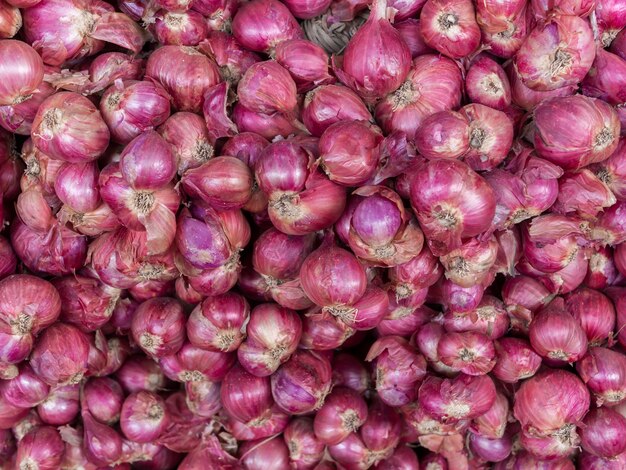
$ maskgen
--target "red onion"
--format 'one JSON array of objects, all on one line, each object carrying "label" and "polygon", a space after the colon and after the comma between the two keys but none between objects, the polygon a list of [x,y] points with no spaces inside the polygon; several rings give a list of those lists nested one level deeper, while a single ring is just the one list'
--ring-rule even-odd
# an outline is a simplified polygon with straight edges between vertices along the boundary
[{"label": "red onion", "polygon": [[281,470],[290,468],[289,461],[289,451],[283,439],[278,436],[269,440],[259,441],[253,441],[245,443],[239,450],[241,456],[240,461],[245,469],[250,470],[263,470],[270,466]]},{"label": "red onion", "polygon": [[246,300],[238,294],[230,292],[222,295],[206,299],[193,310],[187,322],[187,334],[191,343],[196,346],[216,351],[230,352],[235,350],[240,345],[244,338],[245,326],[249,319],[250,313],[250,308]]},{"label": "red onion", "polygon": [[459,59],[469,55],[477,49],[480,43],[480,30],[475,18],[474,8],[470,0],[463,0],[446,1],[438,0],[428,0],[425,5],[420,16],[420,24],[423,37],[427,45],[454,59]]},{"label": "red onion", "polygon": [[618,200],[622,201],[626,199],[626,187],[623,183],[623,178],[626,173],[626,139],[621,139],[615,152],[606,160],[599,164],[592,166],[593,170],[598,178],[608,186]]},{"label": "red onion", "polygon": [[278,230],[291,235],[302,235],[326,228],[334,223],[340,216],[345,206],[345,189],[327,179],[316,167],[311,165],[312,158],[303,147],[292,140],[275,142],[264,149],[256,166],[256,178],[260,187],[269,196],[269,204],[268,208],[270,220]]},{"label": "red onion", "polygon": [[5,39],[14,37],[20,29],[22,25],[22,19],[20,11],[15,7],[4,2],[0,6],[0,38]]},{"label": "red onion", "polygon": [[356,391],[362,394],[370,388],[370,376],[363,363],[354,356],[346,353],[339,353],[334,356],[332,367],[333,369],[333,385],[347,387]]},{"label": "red onion", "polygon": [[337,85],[324,85],[316,88],[306,94],[302,110],[302,119],[304,124],[309,132],[316,136],[321,136],[325,130],[333,124],[343,121],[371,121],[372,117],[362,100],[350,89],[346,87]]},{"label": "red onion", "polygon": [[190,452],[179,465],[178,468],[182,470],[193,470],[206,465],[215,466],[215,468],[235,468],[235,465],[238,465],[237,460],[225,451],[216,436],[210,435],[205,440],[199,441],[197,446],[194,446],[189,450]]},{"label": "red onion", "polygon": [[[315,304],[323,307],[325,311],[341,319],[346,318],[345,323],[350,323],[356,313],[353,305],[365,294],[367,281],[365,271],[355,256],[349,252],[336,246],[331,245],[318,248],[306,258],[300,270],[300,279],[305,293]],[[319,279],[326,279],[325,283],[320,283]]]},{"label": "red onion", "polygon": [[254,242],[252,263],[256,271],[260,273],[267,279],[270,285],[274,281],[280,282],[283,279],[290,279],[298,276],[302,264],[305,258],[310,254],[314,247],[315,237],[311,234],[304,236],[287,235],[273,228],[271,228],[261,234],[259,238]]},{"label": "red onion", "polygon": [[587,0],[553,0],[549,1],[543,0],[531,0],[532,12],[537,19],[545,20],[549,14],[557,12],[563,14],[584,17],[588,16],[595,7],[595,2]]},{"label": "red onion", "polygon": [[297,96],[296,85],[288,71],[275,61],[266,61],[253,64],[245,73],[239,83],[237,90],[240,104],[251,111],[268,114],[281,113],[288,117],[294,116],[297,106]]},{"label": "red onion", "polygon": [[108,322],[120,296],[120,290],[110,287],[95,279],[78,275],[60,278],[55,280],[55,286],[58,291],[63,303],[61,317],[65,321],[73,324],[85,331],[94,331]]},{"label": "red onion", "polygon": [[610,247],[597,247],[589,256],[589,268],[584,283],[589,287],[595,289],[602,289],[614,283],[619,273],[615,263],[619,263],[620,257],[619,253],[613,260],[613,253]]},{"label": "red onion", "polygon": [[275,60],[288,71],[296,84],[299,93],[305,93],[320,85],[331,83],[335,80],[329,73],[328,54],[318,45],[303,39],[292,39],[280,43],[276,46],[275,53]]},{"label": "red onion", "polygon": [[609,408],[602,407],[591,411],[585,416],[581,430],[581,443],[584,450],[599,457],[609,458],[613,458],[626,451],[626,418]]},{"label": "red onion", "polygon": [[618,34],[626,25],[626,12],[620,2],[617,2],[613,0],[599,0],[595,6],[595,13],[597,22],[601,35],[602,44],[604,47],[608,47]]},{"label": "red onion", "polygon": [[170,281],[180,275],[174,264],[172,252],[168,251],[160,255],[151,255],[148,250],[146,232],[140,232],[123,229],[119,229],[114,232],[106,233],[95,240],[90,247],[91,263],[99,278],[109,285],[121,288],[128,288],[156,281]]},{"label": "red onion", "polygon": [[569,362],[574,362],[580,359],[587,350],[587,338],[583,329],[573,316],[564,309],[563,301],[559,298],[538,313],[531,323],[529,329],[529,339],[534,350],[541,356],[552,360],[556,363]]},{"label": "red onion", "polygon": [[[346,340],[354,335],[356,330],[348,325],[337,317],[320,313],[320,307],[315,307],[308,311],[303,320],[302,334],[299,346],[303,349],[312,349],[318,351],[328,351],[337,348],[345,344]],[[372,325],[367,325],[368,329]]]},{"label": "red onion", "polygon": [[573,425],[559,431],[553,435],[543,436],[538,436],[532,433],[522,431],[520,435],[520,446],[535,456],[545,460],[552,460],[569,457],[575,453],[580,443],[580,439]]},{"label": "red onion", "polygon": [[439,359],[446,365],[467,375],[482,375],[488,373],[495,366],[495,350],[492,342],[487,335],[477,332],[451,332],[443,335],[438,343],[437,352]]},{"label": "red onion", "polygon": [[211,142],[215,144],[218,139],[235,136],[237,132],[237,127],[229,117],[229,90],[230,86],[228,82],[221,82],[206,91],[204,95],[203,113]]},{"label": "red onion", "polygon": [[146,67],[146,76],[151,77],[163,86],[172,99],[174,107],[180,111],[200,112],[202,105],[202,97],[207,90],[221,81],[217,65],[210,59],[201,53],[190,47],[169,45],[159,48],[150,55]]},{"label": "red onion", "polygon": [[305,1],[291,0],[284,2],[291,12],[296,18],[303,19],[311,19],[325,12],[331,4],[331,0],[309,0]]},{"label": "red onion", "polygon": [[121,387],[117,381],[107,377],[90,379],[85,385],[82,392],[82,408],[87,410],[91,413],[93,417],[104,423],[112,424],[118,421],[124,399],[124,395]]},{"label": "red onion", "polygon": [[153,298],[142,303],[136,311],[132,321],[132,335],[134,340],[147,355],[157,358],[176,353],[181,347],[185,338],[184,329],[185,318],[182,307],[178,301],[168,298]]},{"label": "red onion", "polygon": [[234,355],[221,352],[209,351],[194,346],[189,343],[185,343],[176,354],[160,358],[160,365],[166,375],[173,380],[183,382],[187,382],[197,380],[204,380],[221,381],[234,362]]},{"label": "red onion", "polygon": [[508,398],[501,393],[497,393],[496,399],[492,407],[487,412],[480,416],[475,418],[470,426],[471,431],[481,436],[493,439],[497,439],[502,438],[505,434],[505,430],[510,417],[510,408]]},{"label": "red onion", "polygon": [[356,432],[366,421],[368,414],[368,409],[365,401],[358,392],[349,388],[341,387],[336,387],[326,399],[323,406],[317,411],[314,421],[314,425],[315,435],[320,442],[327,445],[334,445],[338,444],[349,436],[352,432]]},{"label": "red onion", "polygon": [[538,281],[530,277],[524,276],[518,276],[514,278],[508,278],[504,284],[502,296],[508,312],[517,318],[530,322],[535,312],[551,300],[550,293],[546,287]]},{"label": "red onion", "polygon": [[47,424],[57,426],[66,425],[72,422],[76,417],[80,410],[79,396],[80,388],[81,387],[77,384],[52,388],[47,398],[37,406],[37,413],[43,422]]},{"label": "red onion", "polygon": [[473,238],[439,258],[445,270],[444,275],[453,282],[462,287],[470,287],[483,282],[488,275],[496,260],[497,250],[497,243],[494,238],[481,242]]},{"label": "red onion", "polygon": [[541,365],[541,357],[533,351],[529,343],[525,340],[517,338],[502,338],[494,342],[496,353],[496,364],[492,371],[494,376],[499,380],[506,383],[515,383],[519,381],[533,376],[538,370]]},{"label": "red onion", "polygon": [[34,143],[37,148],[51,157],[73,163],[81,163],[95,160],[103,154],[109,143],[109,130],[96,107],[86,98],[76,93],[68,92],[59,92],[46,99],[40,106],[34,119],[31,134]]},{"label": "red onion", "polygon": [[513,454],[506,460],[501,463],[496,464],[496,470],[522,470],[528,468],[533,468],[549,470],[574,470],[575,468],[574,463],[569,459],[565,458],[549,461],[543,460],[526,451],[523,450],[515,454]]},{"label": "red onion", "polygon": [[475,418],[487,412],[493,405],[496,399],[496,391],[492,380],[486,375],[475,377],[461,374],[453,379],[443,379],[433,376],[426,378],[419,390],[419,404],[436,419],[443,419],[451,421]]},{"label": "red onion", "polygon": [[206,427],[207,422],[206,418],[193,414],[187,405],[186,395],[185,392],[179,391],[171,394],[165,401],[166,408],[169,419],[169,424],[163,435],[162,433],[157,442],[175,452],[190,452],[194,449],[199,447],[202,441],[201,436]]},{"label": "red onion", "polygon": [[538,436],[558,436],[560,432],[569,433],[588,411],[590,398],[588,390],[580,380],[572,373],[560,370],[547,369],[526,380],[515,394],[514,409],[515,418],[518,419],[524,430]]},{"label": "red onion", "polygon": [[0,345],[0,357],[3,362],[17,363],[27,357],[32,346],[33,337],[54,323],[59,316],[61,305],[61,300],[57,291],[48,281],[25,274],[11,275],[0,282],[0,325],[2,333]]},{"label": "red onion", "polygon": [[231,34],[221,31],[209,31],[207,39],[199,44],[200,51],[212,57],[220,68],[224,80],[233,85],[237,84],[243,74],[251,65],[260,60],[259,56],[255,53],[242,46]]},{"label": "red onion", "polygon": [[289,423],[284,432],[283,437],[289,451],[289,456],[291,463],[293,469],[302,469],[311,468],[319,462],[323,457],[325,449],[325,445],[319,440],[314,433],[313,422],[310,418],[295,418]]},{"label": "red onion", "polygon": [[206,380],[192,381],[185,382],[186,402],[190,410],[197,416],[208,418],[212,417],[222,409],[222,405],[220,399],[220,384]]},{"label": "red onion", "polygon": [[[558,98],[545,102],[535,110],[535,121],[537,129],[535,136],[535,146],[537,151],[542,157],[567,169],[575,169],[604,160],[616,149],[618,143],[619,127],[616,113],[605,103],[599,100],[576,95],[571,97]],[[571,124],[572,117],[576,115],[576,122],[585,122],[585,129],[579,129]]]},{"label": "red onion", "polygon": [[519,50],[515,60],[515,67],[525,85],[534,90],[544,91],[552,90],[577,83],[586,75],[592,65],[595,54],[592,31],[587,22],[576,16],[562,15],[551,19],[535,28],[528,36]]},{"label": "red onion", "polygon": [[0,392],[4,397],[5,401],[11,405],[20,408],[30,408],[36,406],[48,396],[49,390],[49,386],[45,383],[36,375],[28,364],[24,363],[19,368],[18,376],[0,383]]},{"label": "red onion", "polygon": [[250,426],[255,426],[260,424],[266,420],[271,414],[271,408],[274,402],[271,394],[270,379],[266,377],[257,377],[251,374],[238,364],[227,373],[221,385],[221,399],[222,405],[230,415],[236,419],[245,423]]},{"label": "red onion", "polygon": [[426,236],[431,243],[430,247],[435,255],[443,254],[461,245],[461,239],[477,235],[489,228],[495,212],[495,198],[493,192],[483,179],[462,162],[450,160],[433,160],[424,164],[415,176],[411,184],[411,202]]},{"label": "red onion", "polygon": [[254,375],[262,377],[273,374],[291,355],[296,350],[302,331],[302,324],[298,315],[293,311],[274,304],[263,304],[254,308],[250,316],[250,320],[246,326],[247,338],[240,346],[237,351],[239,361],[246,370]]},{"label": "red onion", "polygon": [[367,362],[375,360],[376,389],[381,400],[390,406],[402,406],[414,400],[417,393],[417,384],[426,376],[426,360],[405,339],[395,336],[386,336],[377,340],[371,347],[366,357]]},{"label": "red onion", "polygon": [[329,361],[314,352],[302,351],[296,351],[291,358],[274,373],[271,378],[272,394],[277,405],[282,409],[291,414],[305,414],[320,408],[331,388],[331,367]]},{"label": "red onion", "polygon": [[37,375],[44,381],[50,385],[74,384],[79,383],[87,369],[87,361],[89,353],[89,342],[86,335],[73,326],[61,323],[55,323],[47,328],[39,338],[34,348],[29,362]]},{"label": "red onion", "polygon": [[507,331],[509,324],[509,320],[503,303],[497,298],[490,296],[484,296],[479,305],[476,309],[468,312],[458,312],[452,311],[446,312],[443,323],[447,331],[452,332],[459,332],[474,331],[482,333],[493,339],[503,336]]},{"label": "red onion", "polygon": [[557,199],[552,211],[564,214],[574,212],[582,217],[594,217],[605,208],[613,205],[617,200],[607,185],[589,170],[583,169],[575,173],[567,172],[559,181],[559,190]]},{"label": "red onion", "polygon": [[507,2],[493,1],[489,1],[477,3],[476,7],[477,11],[477,21],[481,28],[483,37],[483,42],[490,47],[490,52],[498,57],[511,58],[518,50],[526,38],[530,25],[527,24],[527,2],[517,0],[505,1]]},{"label": "red onion", "polygon": [[213,156],[214,150],[209,141],[208,131],[204,122],[200,117],[195,114],[187,112],[180,112],[172,115],[158,128],[158,132],[171,146],[177,161],[178,174],[183,174],[187,169],[196,168],[203,164]]},{"label": "red onion", "polygon": [[236,158],[224,156],[211,159],[198,167],[189,169],[184,174],[182,180],[184,189],[191,195],[200,198],[207,203],[217,208],[224,209],[234,209],[241,208],[251,197],[253,178],[248,166]]},{"label": "red onion", "polygon": [[289,422],[290,416],[275,405],[271,410],[271,412],[267,418],[251,425],[241,422],[231,417],[226,414],[227,420],[224,427],[237,439],[247,441],[264,438],[274,435],[283,431]]},{"label": "red onion", "polygon": [[0,280],[14,273],[16,268],[17,263],[17,259],[13,250],[10,244],[4,237],[0,237]]},{"label": "red onion", "polygon": [[480,104],[471,104],[462,108],[461,112],[468,121],[469,144],[468,151],[463,155],[467,164],[476,171],[487,170],[492,170],[504,160],[513,140],[513,127],[511,122],[504,113]]},{"label": "red onion", "polygon": [[355,186],[365,183],[373,176],[379,157],[379,146],[382,140],[382,135],[364,121],[345,121],[335,123],[327,128],[320,138],[319,148],[322,167],[331,180],[346,186]]},{"label": "red onion", "polygon": [[0,62],[3,63],[6,70],[3,75],[4,79],[0,89],[0,105],[4,106],[9,105],[18,105],[23,102],[28,100],[33,93],[35,93],[42,82],[44,74],[43,62],[41,58],[34,49],[24,42],[16,40],[2,40],[0,43]]},{"label": "red onion", "polygon": [[207,36],[208,30],[208,26],[204,17],[199,13],[194,11],[180,12],[159,11],[155,17],[154,32],[157,40],[160,44],[169,45],[196,46]]},{"label": "red onion", "polygon": [[534,90],[526,86],[515,69],[510,65],[507,69],[511,87],[511,96],[513,104],[522,108],[527,111],[531,111],[542,102],[549,99],[573,95],[577,89],[577,85],[568,85],[552,90],[544,91]]},{"label": "red onion", "polygon": [[100,197],[98,191],[98,183],[99,171],[94,161],[87,163],[68,163],[63,165],[58,172],[54,183],[54,187],[56,194],[61,201],[75,211],[83,213],[92,211],[98,208],[100,204]]},{"label": "red onion", "polygon": [[626,383],[624,378],[626,375],[626,361],[621,353],[606,348],[596,347],[591,347],[588,352],[576,365],[577,370],[583,381],[595,396],[598,406],[605,404],[611,405],[619,403],[626,399]]},{"label": "red onion", "polygon": [[22,408],[16,407],[8,403],[4,398],[5,397],[0,396],[0,429],[10,429],[21,420],[27,416],[29,412],[29,408]]},{"label": "red onion", "polygon": [[506,435],[500,438],[493,439],[471,432],[469,434],[469,450],[482,459],[491,462],[499,462],[504,460],[511,454],[512,448],[512,440],[510,436]]},{"label": "red onion", "polygon": [[363,442],[362,438],[357,433],[353,433],[339,444],[328,447],[328,451],[331,457],[337,462],[344,468],[366,469],[379,460],[385,457],[382,455],[378,455],[370,451]]},{"label": "red onion", "polygon": [[127,397],[123,404],[121,412],[120,421],[121,429],[126,437],[136,442],[149,442],[158,438],[168,425],[168,417],[163,399],[152,392],[145,391],[141,391],[132,394]]},{"label": "red onion", "polygon": [[390,16],[387,10],[387,0],[376,0],[373,4],[369,18],[351,39],[346,48],[340,64],[336,64],[335,73],[342,82],[354,90],[367,101],[372,101],[381,98],[397,89],[405,79],[411,66],[411,54],[400,34],[390,23]]},{"label": "red onion", "polygon": [[589,72],[583,81],[583,91],[585,95],[601,99],[606,101],[610,104],[617,105],[621,104],[624,100],[623,84],[626,79],[626,60],[616,55],[602,49],[598,49],[593,65]]},{"label": "red onion", "polygon": [[374,467],[377,470],[417,470],[420,468],[417,456],[413,450],[410,447],[399,445],[391,456],[380,462]]},{"label": "red onion", "polygon": [[[151,130],[149,130],[140,134],[126,146],[120,157],[119,167],[123,177],[134,189],[158,189],[169,183],[176,173],[176,162],[171,148],[159,134]],[[141,101],[145,103],[146,99]]]},{"label": "red onion", "polygon": [[[606,458],[598,457],[586,452],[582,452],[579,458],[579,465],[590,470],[620,470],[626,463],[626,453],[623,453],[613,458]],[[571,461],[566,459],[565,462],[571,464]],[[575,467],[571,466],[571,470]],[[569,466],[566,470],[570,470]]]},{"label": "red onion", "polygon": [[111,132],[111,136],[114,141],[124,144],[128,143],[143,132],[152,129],[161,124],[166,120],[170,112],[169,96],[159,84],[151,81],[129,81],[122,83],[117,83],[106,90],[100,102],[100,111]]},{"label": "red onion", "polygon": [[97,421],[89,412],[85,411],[81,414],[84,428],[83,439],[83,446],[85,454],[88,460],[98,465],[107,465],[112,464],[122,456],[122,436],[114,429]]},{"label": "red onion", "polygon": [[246,108],[239,103],[236,103],[233,109],[232,118],[238,129],[243,132],[251,132],[256,133],[267,139],[273,139],[277,136],[285,137],[301,132],[298,122],[281,114],[267,114],[255,112]]},{"label": "red onion", "polygon": [[412,139],[426,117],[440,111],[456,108],[460,105],[462,81],[460,69],[453,61],[445,57],[428,54],[418,57],[414,60],[406,80],[397,90],[382,100],[376,107],[376,118],[385,131],[402,130]]},{"label": "red onion", "polygon": [[65,449],[64,444],[57,430],[48,426],[43,426],[33,430],[24,436],[24,438],[18,442],[17,449],[17,453],[15,462],[16,468],[35,468],[43,470],[51,470],[60,468],[61,462]]},{"label": "red onion", "polygon": [[471,64],[467,72],[465,85],[467,94],[472,102],[481,104],[499,110],[505,110],[511,103],[511,89],[508,78],[500,65],[492,59],[485,55],[478,58]]},{"label": "red onion", "polygon": [[612,338],[615,321],[615,311],[612,303],[606,296],[599,292],[588,288],[581,288],[566,296],[566,301],[565,306],[571,315],[578,320],[586,334],[589,342],[592,346],[599,345]]},{"label": "red onion", "polygon": [[276,0],[255,0],[240,7],[233,20],[232,27],[234,37],[246,48],[258,52],[271,52],[280,42],[291,39],[299,39],[303,37],[303,32],[287,7],[282,3]]},{"label": "red onion", "polygon": [[390,268],[388,273],[390,281],[394,284],[393,288],[397,301],[411,296],[424,288],[429,287],[437,282],[443,273],[443,269],[438,260],[426,245],[419,254],[410,260],[402,264]]},{"label": "red onion", "polygon": [[[420,23],[418,19],[410,18],[398,22],[398,15],[396,14],[394,26],[400,33],[411,52],[412,58],[416,58],[419,56],[432,52],[431,48],[427,46],[421,34]],[[421,4],[421,1],[414,3]]]},{"label": "red onion", "polygon": [[381,460],[389,457],[400,441],[401,428],[402,424],[401,419],[396,411],[379,400],[375,399],[370,406],[367,418],[360,430],[360,435],[368,449]]}]

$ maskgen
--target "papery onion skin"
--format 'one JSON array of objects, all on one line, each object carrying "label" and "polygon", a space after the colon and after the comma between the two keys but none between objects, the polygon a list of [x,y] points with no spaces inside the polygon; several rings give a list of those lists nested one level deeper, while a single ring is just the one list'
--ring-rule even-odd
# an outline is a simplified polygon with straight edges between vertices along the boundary
[{"label": "papery onion skin", "polygon": [[250,373],[261,377],[271,375],[286,361],[296,349],[302,333],[302,323],[298,315],[292,310],[273,304],[263,304],[253,308],[246,330],[248,336],[238,349],[237,354],[241,365]]},{"label": "papery onion skin", "polygon": [[503,110],[511,104],[511,90],[508,78],[500,65],[492,59],[487,56],[483,56],[476,59],[471,65],[467,73],[465,86],[467,94],[472,102],[482,104],[498,110]]},{"label": "papery onion skin", "polygon": [[518,52],[515,61],[515,68],[526,85],[532,89],[542,91],[552,90],[570,85],[574,85],[581,80],[589,70],[595,57],[595,50],[592,31],[587,22],[577,16],[563,15],[548,20],[545,24],[537,26],[528,36]]},{"label": "papery onion skin", "polygon": [[272,396],[269,378],[255,376],[246,371],[244,368],[237,364],[227,373],[222,382],[220,392],[222,404],[229,414],[240,421],[253,425],[256,422],[261,423],[267,416],[274,402]]},{"label": "papery onion skin", "polygon": [[81,406],[79,400],[80,386],[77,384],[71,385],[53,387],[45,400],[37,406],[37,413],[43,422],[47,424],[57,426],[66,425],[72,422],[79,413]]},{"label": "papery onion skin", "polygon": [[331,366],[328,360],[314,352],[302,351],[296,351],[288,362],[281,366],[271,378],[272,394],[277,405],[291,414],[305,414],[320,408],[331,389]]},{"label": "papery onion skin", "polygon": [[315,435],[324,445],[335,445],[347,438],[350,433],[355,432],[365,423],[368,415],[368,409],[365,400],[354,390],[343,387],[335,387],[330,395],[326,399],[323,406],[316,413],[313,424]]},{"label": "papery onion skin", "polygon": [[422,34],[427,45],[454,59],[458,59],[469,55],[478,48],[480,41],[480,30],[475,18],[474,8],[471,1],[465,0],[444,1],[438,0],[429,0],[425,4],[420,17],[420,23]]},{"label": "papery onion skin", "polygon": [[154,357],[161,357],[172,354],[178,351],[182,345],[185,335],[183,327],[184,323],[184,316],[182,307],[178,301],[168,298],[153,298],[142,303],[134,314],[131,327],[133,338],[143,351]]},{"label": "papery onion skin", "polygon": [[111,424],[116,422],[119,418],[124,397],[122,389],[118,382],[113,379],[106,377],[92,378],[86,383],[83,389],[82,401],[82,407],[88,409],[95,418],[102,422]]},{"label": "papery onion skin", "polygon": [[246,48],[257,52],[270,52],[279,42],[290,39],[299,39],[303,37],[303,32],[288,8],[282,3],[276,0],[255,0],[244,5],[239,9],[233,20],[232,28],[234,37]]},{"label": "papery onion skin", "polygon": [[253,470],[265,468],[269,465],[276,466],[277,469],[289,468],[289,452],[287,446],[282,438],[278,436],[269,440],[253,441],[245,443],[239,450],[241,456],[240,460],[243,464],[244,468]]},{"label": "papery onion skin", "polygon": [[[431,242],[430,248],[437,255],[460,246],[461,239],[477,235],[489,227],[495,213],[495,195],[483,179],[462,162],[451,160],[433,160],[426,163],[415,176],[411,184],[411,202],[426,236]],[[447,175],[444,181],[440,175]]]},{"label": "papery onion skin", "polygon": [[293,468],[298,469],[303,469],[312,467],[322,460],[325,449],[325,445],[317,439],[313,430],[313,421],[308,417],[293,419],[286,428],[282,435],[289,450],[289,455]]},{"label": "papery onion skin", "polygon": [[487,376],[472,377],[461,373],[455,379],[442,379],[438,377],[431,376],[427,378],[420,387],[418,399],[421,406],[434,417],[452,422],[465,419],[471,419],[481,415],[490,409],[496,399],[496,390],[493,381]]},{"label": "papery onion skin", "polygon": [[34,143],[37,148],[51,157],[73,163],[81,163],[95,160],[103,154],[109,144],[110,132],[96,107],[86,98],[76,93],[68,92],[59,92],[49,97],[41,104],[33,122],[31,134]]},{"label": "papery onion skin", "polygon": [[57,430],[52,427],[46,426],[42,426],[31,431],[18,443],[16,459],[15,463],[17,468],[27,468],[32,465],[41,470],[50,470],[60,468],[62,458],[65,450],[65,446]]},{"label": "papery onion skin", "polygon": [[581,444],[584,450],[600,457],[609,458],[613,458],[626,451],[626,418],[606,406],[590,411],[585,417],[580,431],[581,437]]},{"label": "papery onion skin", "polygon": [[126,437],[136,442],[150,442],[160,436],[167,426],[169,419],[163,399],[154,393],[145,391],[141,391],[136,393],[129,395],[124,402],[121,412],[120,421],[121,429]]},{"label": "papery onion skin", "polygon": [[168,382],[163,372],[157,363],[146,356],[140,355],[136,355],[129,358],[116,373],[116,377],[126,392],[133,393],[143,390],[154,391],[165,388]]},{"label": "papery onion skin", "polygon": [[[172,46],[162,46],[151,54],[146,65],[146,76],[153,78],[162,85],[172,98],[173,106],[179,111],[186,111],[197,112],[201,111],[202,97],[207,90],[221,81],[217,65],[209,58],[192,48],[185,46]],[[182,56],[186,60],[181,60]]]},{"label": "papery onion skin", "polygon": [[86,335],[73,326],[61,323],[56,323],[46,329],[39,338],[34,348],[30,360],[30,364],[41,379],[51,385],[79,383],[87,369],[87,363],[89,352],[89,343]]},{"label": "papery onion skin", "polygon": [[506,383],[516,383],[521,380],[531,377],[538,371],[541,365],[541,357],[533,351],[528,341],[518,338],[501,338],[495,342],[496,356],[496,364],[492,372],[497,379]]},{"label": "papery onion skin", "polygon": [[598,406],[605,404],[609,406],[623,402],[626,397],[626,360],[621,353],[602,347],[592,347],[584,357],[576,363],[576,368],[579,375],[584,382],[594,395]]},{"label": "papery onion skin", "polygon": [[[28,99],[33,92],[39,87],[43,79],[44,73],[43,61],[34,49],[24,42],[16,40],[2,40],[0,43],[0,61],[3,65],[3,75],[4,79],[0,91],[0,105],[4,106],[9,105],[16,105]],[[16,63],[11,62],[17,59]]]},{"label": "papery onion skin", "polygon": [[407,76],[411,63],[411,53],[397,30],[390,24],[386,0],[376,0],[373,5],[370,16],[367,21],[352,38],[345,49],[341,68],[335,67],[335,71],[341,81],[352,88],[367,101],[373,101],[384,96],[398,88]]},{"label": "papery onion skin", "polygon": [[302,110],[302,120],[308,131],[315,136],[321,136],[327,128],[331,125],[341,121],[371,121],[372,117],[367,108],[357,94],[347,87],[332,84],[319,86],[306,94]]},{"label": "papery onion skin", "polygon": [[579,422],[589,409],[590,399],[589,392],[580,379],[569,371],[546,369],[522,383],[515,395],[513,414],[525,430],[532,430],[539,435],[548,435],[563,428]]},{"label": "papery onion skin", "polygon": [[[592,163],[596,163],[606,159],[617,149],[620,125],[615,111],[607,104],[599,100],[576,95],[571,97],[556,98],[542,103],[535,111],[535,123],[537,127],[534,140],[537,153],[545,159],[566,169],[578,169]],[[571,125],[574,118],[577,126]]]}]

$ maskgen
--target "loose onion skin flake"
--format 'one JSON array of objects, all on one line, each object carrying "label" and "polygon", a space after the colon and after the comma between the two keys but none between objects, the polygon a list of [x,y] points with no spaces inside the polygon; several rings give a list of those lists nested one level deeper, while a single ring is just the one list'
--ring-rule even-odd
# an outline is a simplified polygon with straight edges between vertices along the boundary
[{"label": "loose onion skin flake", "polygon": [[626,2],[617,0],[0,0],[0,470],[199,470],[626,470]]}]

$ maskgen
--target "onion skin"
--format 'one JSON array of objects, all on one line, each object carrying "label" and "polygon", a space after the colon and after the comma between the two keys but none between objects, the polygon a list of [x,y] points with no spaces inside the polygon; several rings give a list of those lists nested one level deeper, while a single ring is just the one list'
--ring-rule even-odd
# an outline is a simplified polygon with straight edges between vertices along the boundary
[{"label": "onion skin", "polygon": [[475,18],[474,8],[470,0],[457,0],[445,2],[440,0],[428,0],[424,6],[420,18],[420,24],[423,37],[427,45],[437,50],[450,58],[457,59],[467,56],[477,49],[480,43],[480,30]]},{"label": "onion skin", "polygon": [[613,458],[626,451],[626,418],[606,406],[590,411],[583,421],[584,425],[581,429],[581,444],[584,450],[597,456],[607,458]]},{"label": "onion skin", "polygon": [[626,374],[626,361],[623,356],[619,353],[603,347],[592,347],[584,357],[576,363],[576,369],[581,378],[594,395],[598,406],[605,404],[609,406],[623,402],[626,397],[626,388],[624,385],[624,377]]},{"label": "onion skin", "polygon": [[520,422],[523,429],[533,433],[538,436],[547,436],[563,428],[567,428],[580,421],[589,408],[590,398],[589,392],[581,380],[572,373],[560,370],[548,369],[535,375],[523,383],[515,395],[513,414]]},{"label": "onion skin", "polygon": [[[0,87],[0,105],[4,106],[9,105],[16,105],[26,100],[40,85],[43,79],[44,73],[43,61],[34,49],[24,42],[15,40],[2,40],[0,48],[0,58],[6,69],[5,79]],[[16,63],[11,62],[17,59]]]},{"label": "onion skin", "polygon": [[498,379],[506,383],[516,383],[521,380],[531,377],[536,373],[541,365],[541,357],[535,353],[528,342],[522,339],[516,338],[502,338],[494,343],[496,351],[496,364],[493,370],[493,375]]},{"label": "onion skin", "polygon": [[18,442],[16,460],[17,469],[18,468],[34,464],[39,469],[51,469],[60,468],[62,458],[65,450],[65,446],[58,432],[52,427],[44,426],[35,429],[28,433],[23,439]]},{"label": "onion skin", "polygon": [[[537,153],[547,160],[560,166],[565,169],[578,169],[589,164],[600,162],[607,159],[617,148],[619,132],[619,123],[615,111],[607,104],[599,100],[576,95],[571,97],[556,98],[543,102],[535,111],[535,122],[537,129],[534,140]],[[577,116],[577,121],[582,129],[572,125],[573,116]]]},{"label": "onion skin", "polygon": [[[587,22],[577,16],[563,15],[548,20],[545,24],[536,27],[528,36],[518,52],[515,61],[515,67],[523,82],[531,89],[541,91],[548,91],[570,85],[574,85],[584,77],[590,69],[595,57],[595,51],[592,32]],[[544,59],[550,54],[562,54],[555,64]]]},{"label": "onion skin", "polygon": [[362,26],[352,38],[345,49],[341,67],[335,67],[335,73],[342,82],[354,90],[367,101],[373,101],[384,96],[398,88],[407,76],[411,63],[411,55],[399,32],[390,25],[386,0],[375,0],[368,21]]}]

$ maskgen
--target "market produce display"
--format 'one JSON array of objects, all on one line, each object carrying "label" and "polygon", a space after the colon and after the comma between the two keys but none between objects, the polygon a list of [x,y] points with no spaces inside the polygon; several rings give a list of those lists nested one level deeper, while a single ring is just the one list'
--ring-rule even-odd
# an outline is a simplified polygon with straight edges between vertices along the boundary
[{"label": "market produce display", "polygon": [[626,463],[626,0],[0,0],[0,470],[487,470],[625,470]]}]

